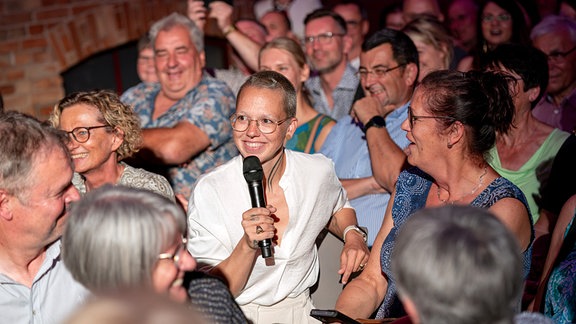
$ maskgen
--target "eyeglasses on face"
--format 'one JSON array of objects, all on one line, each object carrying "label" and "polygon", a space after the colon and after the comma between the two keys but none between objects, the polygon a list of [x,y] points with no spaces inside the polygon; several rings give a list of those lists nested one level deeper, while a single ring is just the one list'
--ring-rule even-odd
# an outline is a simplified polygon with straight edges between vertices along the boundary
[{"label": "eyeglasses on face", "polygon": [[377,78],[381,78],[385,76],[387,73],[404,66],[408,64],[400,64],[395,67],[389,68],[383,68],[379,67],[372,70],[369,70],[361,67],[357,73],[357,76],[362,79],[366,79],[367,78],[369,74],[374,74]]},{"label": "eyeglasses on face", "polygon": [[66,133],[79,143],[84,143],[88,141],[90,137],[91,133],[90,131],[93,129],[103,128],[106,127],[111,127],[108,125],[98,125],[100,126],[82,127],[77,127],[75,128],[71,131]]},{"label": "eyeglasses on face", "polygon": [[413,115],[411,106],[409,106],[408,109],[408,119],[410,127],[410,129],[412,129],[415,121],[417,121],[420,119],[442,119],[449,120],[453,122],[457,119],[454,118],[449,116],[423,116]]},{"label": "eyeglasses on face", "polygon": [[549,54],[547,54],[548,60],[552,62],[556,63],[564,61],[566,57],[576,50],[576,46],[569,50],[564,52],[558,51],[553,51]]},{"label": "eyeglasses on face", "polygon": [[158,255],[158,259],[161,260],[172,260],[177,268],[179,268],[179,261],[180,263],[182,252],[187,253],[187,241],[188,241],[186,237],[182,237],[181,245],[180,243],[173,254],[169,253],[162,253]]},{"label": "eyeglasses on face", "polygon": [[495,15],[483,15],[481,18],[482,22],[488,23],[493,21],[495,20],[499,22],[507,22],[511,20],[511,15],[507,14],[500,14],[500,15],[493,16]]},{"label": "eyeglasses on face", "polygon": [[258,119],[251,119],[245,115],[241,115],[233,114],[230,118],[231,123],[234,130],[240,132],[246,131],[252,121],[256,122],[258,128],[260,132],[264,134],[268,134],[272,133],[276,131],[277,127],[286,121],[292,119],[289,117],[279,121],[275,121],[271,119],[266,118]]},{"label": "eyeglasses on face", "polygon": [[304,39],[305,45],[313,45],[315,41],[316,42],[323,45],[328,44],[330,43],[333,37],[340,37],[345,35],[343,34],[338,34],[330,32],[326,33],[321,34],[314,36],[305,36]]}]

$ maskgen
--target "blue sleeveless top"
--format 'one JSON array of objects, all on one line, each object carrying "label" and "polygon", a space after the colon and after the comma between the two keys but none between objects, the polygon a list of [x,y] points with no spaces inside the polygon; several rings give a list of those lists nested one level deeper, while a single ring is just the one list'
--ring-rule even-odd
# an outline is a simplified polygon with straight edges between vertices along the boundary
[{"label": "blue sleeveless top", "polygon": [[[409,218],[415,212],[425,207],[426,202],[432,183],[432,178],[420,169],[414,167],[401,172],[396,184],[396,192],[392,209],[393,227],[382,245],[380,260],[382,270],[388,278],[388,288],[384,299],[378,310],[376,318],[401,317],[406,315],[397,294],[397,288],[391,270],[391,257],[396,237],[400,228]],[[519,200],[527,207],[530,224],[532,224],[529,208],[525,197],[520,189],[507,179],[498,177],[472,201],[470,205],[475,207],[488,208],[503,198],[514,198]],[[534,238],[534,229],[531,225],[531,242],[527,250],[523,252],[524,268],[524,275],[527,276],[530,268],[532,245]]]}]

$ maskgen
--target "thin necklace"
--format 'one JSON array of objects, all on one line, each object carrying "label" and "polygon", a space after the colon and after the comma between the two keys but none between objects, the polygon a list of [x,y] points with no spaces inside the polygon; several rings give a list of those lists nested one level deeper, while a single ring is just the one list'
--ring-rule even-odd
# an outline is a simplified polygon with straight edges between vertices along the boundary
[{"label": "thin necklace", "polygon": [[437,185],[437,196],[438,200],[442,202],[443,204],[447,204],[448,203],[453,204],[459,201],[468,196],[472,195],[477,192],[478,189],[483,186],[484,179],[487,173],[487,166],[484,166],[484,169],[482,174],[480,175],[478,184],[472,189],[470,193],[464,195],[458,199],[453,201],[448,201],[450,198],[450,192],[448,191],[449,195],[447,199],[441,199],[440,196],[440,186]]}]

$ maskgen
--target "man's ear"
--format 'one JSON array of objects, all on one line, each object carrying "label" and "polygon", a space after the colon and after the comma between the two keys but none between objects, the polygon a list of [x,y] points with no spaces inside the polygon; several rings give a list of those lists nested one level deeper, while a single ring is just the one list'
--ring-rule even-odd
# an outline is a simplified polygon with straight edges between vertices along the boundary
[{"label": "man's ear", "polygon": [[12,218],[11,207],[10,209],[9,203],[10,199],[13,199],[13,196],[9,194],[6,190],[0,189],[0,218],[7,220],[11,220]]},{"label": "man's ear", "polygon": [[417,309],[415,305],[411,299],[405,296],[401,296],[400,298],[406,312],[410,318],[411,322],[414,324],[420,324],[420,320]]},{"label": "man's ear", "polygon": [[418,66],[413,63],[409,63],[405,66],[404,70],[404,74],[403,74],[405,82],[407,86],[412,87],[412,85],[414,85],[417,80],[418,74]]}]

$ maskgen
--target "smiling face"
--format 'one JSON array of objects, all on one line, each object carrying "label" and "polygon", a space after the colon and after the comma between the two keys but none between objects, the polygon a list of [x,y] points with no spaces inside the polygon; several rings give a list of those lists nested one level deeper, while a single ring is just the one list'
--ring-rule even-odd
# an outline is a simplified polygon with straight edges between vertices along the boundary
[{"label": "smiling face", "polygon": [[339,4],[334,7],[333,11],[340,15],[346,21],[347,27],[347,34],[350,38],[352,42],[352,47],[360,49],[365,36],[368,32],[369,26],[368,21],[362,19],[362,17],[358,7],[354,4]]},{"label": "smiling face", "polygon": [[204,59],[204,53],[199,53],[194,45],[186,28],[182,26],[176,26],[168,30],[159,32],[156,38],[154,46],[155,50],[155,66],[157,71],[163,94],[169,98],[175,100],[183,98],[187,92],[196,86],[200,81],[202,77],[202,71]]},{"label": "smiling face", "polygon": [[349,51],[351,44],[350,38],[342,33],[342,30],[334,19],[330,17],[322,17],[309,21],[305,28],[305,33],[306,37],[314,37],[328,33],[332,33],[333,37],[323,44],[317,39],[311,43],[306,42],[306,54],[315,69],[322,73],[327,73],[335,70],[338,66],[346,64],[346,59],[345,54]]},{"label": "smiling face", "polygon": [[[234,141],[239,151],[243,157],[252,156],[257,156],[264,167],[274,161],[281,153],[287,140],[292,136],[297,126],[297,120],[293,118],[284,122],[277,127],[275,131],[269,134],[264,134],[258,129],[256,121],[251,122],[246,130],[241,132],[234,130],[233,135]],[[287,119],[287,114],[283,106],[282,93],[278,90],[274,90],[252,87],[245,87],[239,95],[236,107],[236,115],[243,116],[253,120],[257,120],[268,119],[275,122],[281,121]]]},{"label": "smiling face", "polygon": [[489,2],[484,8],[482,14],[482,34],[489,46],[494,46],[511,41],[513,30],[513,22],[510,13],[492,2]]},{"label": "smiling face", "polygon": [[408,118],[402,123],[401,128],[407,132],[406,137],[411,142],[405,151],[407,152],[407,159],[410,164],[418,167],[426,172],[430,167],[430,162],[435,161],[446,153],[446,140],[442,135],[439,130],[438,120],[433,118],[422,118],[413,121],[413,125],[411,128],[409,120],[411,116],[434,116],[425,109],[425,103],[424,98],[429,94],[424,94],[422,90],[417,88],[410,104],[409,113]]},{"label": "smiling face", "polygon": [[58,239],[63,233],[68,217],[68,207],[71,202],[79,199],[79,193],[71,182],[73,171],[67,155],[58,147],[52,146],[52,148],[42,148],[36,155],[30,175],[31,182],[29,188],[25,190],[17,197],[13,196],[8,201],[10,211],[15,230],[21,235],[23,247],[43,248]]},{"label": "smiling face", "polygon": [[[390,105],[399,106],[405,103],[410,99],[412,92],[412,85],[415,78],[415,74],[410,72],[415,68],[409,65],[392,70],[379,77],[372,73],[368,73],[366,77],[361,77],[360,80],[362,86],[369,95],[378,99],[382,106],[386,106]],[[374,70],[377,69],[390,69],[399,66],[399,63],[394,59],[391,45],[387,43],[376,47],[366,52],[362,52],[360,58],[360,69]]]},{"label": "smiling face", "polygon": [[457,42],[467,49],[475,43],[477,28],[477,5],[471,0],[456,0],[451,3],[448,10],[449,27],[452,34]]},{"label": "smiling face", "polygon": [[139,52],[137,63],[137,72],[138,76],[142,82],[149,83],[153,83],[159,81],[156,73],[156,69],[154,63],[154,50],[150,47],[146,47]]},{"label": "smiling face", "polygon": [[170,256],[173,258],[168,257],[160,259],[157,263],[152,275],[152,281],[154,289],[157,293],[163,294],[167,294],[174,300],[184,302],[188,297],[186,289],[183,285],[182,286],[185,272],[194,270],[197,264],[195,259],[190,255],[182,241],[182,237],[179,236],[175,239],[175,243],[166,250],[163,254]]},{"label": "smiling face", "polygon": [[[68,143],[68,147],[74,162],[75,172],[82,174],[96,173],[103,169],[105,165],[117,163],[117,156],[115,152],[122,143],[122,138],[120,134],[112,131],[106,127],[89,130],[90,135],[88,140],[84,143],[80,143],[72,137]],[[78,127],[89,127],[106,125],[102,118],[98,109],[87,104],[79,103],[66,108],[61,113],[59,129],[69,132]]]},{"label": "smiling face", "polygon": [[260,70],[269,70],[278,72],[285,76],[292,84],[295,88],[297,93],[301,91],[303,82],[307,80],[309,75],[309,69],[307,65],[301,68],[291,54],[284,50],[276,48],[270,48],[263,51],[260,56]]}]

